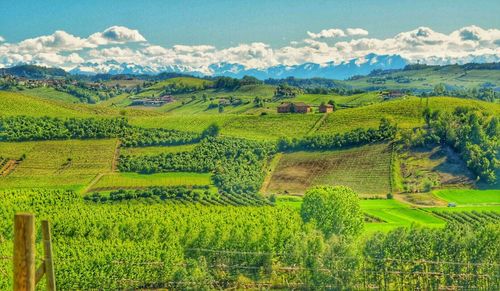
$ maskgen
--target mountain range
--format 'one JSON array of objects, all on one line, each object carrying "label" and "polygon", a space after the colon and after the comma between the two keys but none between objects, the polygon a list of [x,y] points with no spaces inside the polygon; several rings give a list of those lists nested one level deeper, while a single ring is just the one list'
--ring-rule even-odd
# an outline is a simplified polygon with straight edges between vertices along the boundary
[{"label": "mountain range", "polygon": [[382,55],[370,54],[363,57],[340,63],[329,62],[324,64],[308,63],[290,66],[283,65],[279,65],[261,69],[247,68],[243,65],[236,63],[218,63],[210,65],[204,73],[198,69],[180,65],[172,65],[154,68],[149,66],[145,66],[129,63],[120,63],[116,61],[109,61],[102,63],[83,63],[70,71],[71,74],[87,75],[104,74],[125,74],[138,75],[143,74],[152,75],[164,72],[189,74],[197,76],[225,76],[229,77],[240,78],[246,75],[255,77],[262,80],[270,78],[276,79],[289,77],[304,78],[311,78],[315,77],[341,80],[349,78],[356,75],[366,75],[375,70],[382,69],[380,70],[400,69],[404,68],[410,62],[398,55]]}]

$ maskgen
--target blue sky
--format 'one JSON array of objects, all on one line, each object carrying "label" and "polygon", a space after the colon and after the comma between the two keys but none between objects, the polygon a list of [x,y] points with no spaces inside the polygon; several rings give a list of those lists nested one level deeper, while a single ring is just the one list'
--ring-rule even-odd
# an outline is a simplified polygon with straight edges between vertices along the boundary
[{"label": "blue sky", "polygon": [[102,0],[72,1],[66,0],[40,1],[28,0],[22,1],[0,0],[0,68],[28,63],[93,73],[107,72],[119,66],[142,66],[152,72],[167,71],[193,71],[212,74],[211,65],[225,63],[241,65],[248,69],[263,69],[279,65],[290,66],[307,63],[325,64],[331,62],[338,64],[354,60],[357,65],[378,60],[367,56],[376,55],[398,56],[410,63],[442,64],[476,62],[500,62],[500,0],[493,1],[479,0],[470,1],[460,0],[401,0],[397,1],[377,0],[340,1],[312,0],[231,0],[120,1]]},{"label": "blue sky", "polygon": [[275,46],[281,46],[293,40],[301,40],[307,31],[317,31],[333,27],[337,28],[360,27],[369,30],[372,37],[385,38],[423,25],[444,33],[448,33],[459,28],[473,24],[485,28],[500,28],[500,1],[477,0],[473,1],[455,0],[430,1],[426,0],[373,1],[277,0],[229,1],[217,0],[135,1],[125,0],[85,1],[57,0],[50,1],[30,0],[18,1],[2,0],[0,6],[0,33],[7,41],[14,42],[33,37],[50,34],[57,30],[63,30],[78,36],[84,37],[114,25],[120,25],[139,30],[148,41],[163,46],[171,46],[175,44],[209,44],[220,48],[227,47],[240,43],[262,42]]}]

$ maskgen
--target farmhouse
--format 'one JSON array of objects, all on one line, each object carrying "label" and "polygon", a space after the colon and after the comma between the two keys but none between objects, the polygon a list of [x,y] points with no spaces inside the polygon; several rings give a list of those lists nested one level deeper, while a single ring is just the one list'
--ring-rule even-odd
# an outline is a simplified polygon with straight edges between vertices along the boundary
[{"label": "farmhouse", "polygon": [[319,107],[319,112],[322,113],[329,113],[334,111],[334,106],[330,104],[321,104]]},{"label": "farmhouse", "polygon": [[397,90],[390,90],[392,91],[387,91],[382,93],[382,94],[386,100],[400,97],[405,96],[405,93],[401,91]]},{"label": "farmhouse", "polygon": [[280,113],[308,113],[312,111],[312,110],[311,106],[304,103],[305,102],[301,102],[293,103],[285,102],[280,104],[277,108],[277,112]]}]

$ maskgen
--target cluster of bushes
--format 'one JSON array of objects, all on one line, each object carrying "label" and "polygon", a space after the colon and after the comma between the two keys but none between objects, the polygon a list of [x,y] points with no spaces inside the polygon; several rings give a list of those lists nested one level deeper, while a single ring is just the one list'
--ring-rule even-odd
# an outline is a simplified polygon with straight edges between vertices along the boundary
[{"label": "cluster of bushes", "polygon": [[423,112],[426,123],[425,128],[421,128],[413,131],[405,132],[402,136],[402,140],[405,145],[414,147],[429,146],[433,146],[439,144],[445,144],[451,146],[461,157],[466,163],[468,168],[482,180],[489,183],[494,183],[497,178],[497,172],[500,166],[498,158],[498,153],[500,138],[500,126],[498,117],[477,110],[472,108],[462,107],[457,107],[454,112],[449,112],[437,110],[433,111],[428,108]]},{"label": "cluster of bushes", "polygon": [[245,76],[241,79],[239,79],[228,77],[216,77],[214,80],[214,88],[220,90],[235,90],[241,87],[241,86],[262,84],[262,81],[261,81],[254,77],[250,76]]},{"label": "cluster of bushes", "polygon": [[191,152],[168,153],[152,156],[120,156],[119,167],[121,171],[149,173],[176,171],[207,172],[214,172],[214,184],[223,192],[241,194],[253,194],[257,192],[264,178],[263,164],[269,155],[276,151],[275,145],[233,138],[223,138],[210,136],[206,134],[201,142]]},{"label": "cluster of bushes", "polygon": [[150,129],[130,126],[125,118],[101,119],[92,118],[84,119],[78,119],[74,118],[66,119],[47,117],[38,117],[16,116],[10,117],[0,118],[0,141],[7,141],[49,140],[64,139],[87,139],[110,138],[120,138],[124,147],[125,146],[174,145],[198,142],[203,135],[217,134],[217,132],[204,132],[202,135],[188,132],[164,129]]},{"label": "cluster of bushes", "polygon": [[398,130],[396,125],[384,117],[381,121],[378,129],[364,129],[360,128],[346,133],[331,135],[319,135],[307,136],[301,139],[289,139],[283,138],[278,141],[278,149],[281,151],[308,150],[329,150],[352,146],[357,146],[380,141],[388,140],[392,140],[395,136]]},{"label": "cluster of bushes", "polygon": [[161,200],[174,199],[191,199],[198,200],[213,194],[209,190],[209,186],[193,186],[188,188],[187,186],[172,186],[170,187],[153,187],[141,189],[126,190],[122,189],[108,193],[109,194],[97,192],[92,193],[84,197],[84,200],[96,202],[118,202],[130,200],[145,199],[157,199]]}]

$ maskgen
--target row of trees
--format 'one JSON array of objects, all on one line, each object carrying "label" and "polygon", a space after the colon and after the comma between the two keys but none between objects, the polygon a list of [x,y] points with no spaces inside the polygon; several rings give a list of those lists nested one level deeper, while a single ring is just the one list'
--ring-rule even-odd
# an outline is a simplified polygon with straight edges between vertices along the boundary
[{"label": "row of trees", "polygon": [[357,146],[375,142],[391,140],[395,137],[398,130],[395,123],[386,118],[382,118],[378,129],[367,129],[359,128],[349,132],[332,135],[313,135],[298,139],[293,139],[281,138],[278,142],[278,150],[283,151],[310,150],[329,150],[352,146]]},{"label": "row of trees", "polygon": [[171,186],[169,187],[151,187],[143,189],[133,189],[131,190],[121,189],[107,193],[95,192],[85,196],[84,199],[89,201],[98,202],[118,202],[130,200],[156,198],[161,200],[176,199],[181,199],[185,198],[198,200],[213,194],[213,193],[209,191],[209,186],[193,186],[189,187],[185,186]]},{"label": "row of trees", "polygon": [[192,143],[196,142],[206,135],[217,134],[218,130],[214,132],[209,130],[206,131],[201,134],[164,129],[153,129],[131,126],[125,118],[100,119],[92,118],[82,119],[72,118],[66,119],[47,117],[14,116],[16,117],[10,117],[0,118],[0,141],[17,141],[40,140],[71,139],[88,139],[111,138],[120,138],[123,146],[129,147],[136,146],[165,145],[172,145]]},{"label": "row of trees", "polygon": [[212,137],[217,128],[213,126],[206,130],[212,134],[205,134],[205,138],[190,152],[168,153],[152,156],[121,156],[119,162],[119,167],[121,171],[149,173],[176,171],[207,172],[214,172],[213,180],[216,186],[223,192],[241,194],[245,193],[250,194],[255,194],[259,189],[264,177],[263,166],[264,162],[271,154],[275,152],[276,147],[272,144],[233,138]]}]

